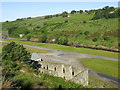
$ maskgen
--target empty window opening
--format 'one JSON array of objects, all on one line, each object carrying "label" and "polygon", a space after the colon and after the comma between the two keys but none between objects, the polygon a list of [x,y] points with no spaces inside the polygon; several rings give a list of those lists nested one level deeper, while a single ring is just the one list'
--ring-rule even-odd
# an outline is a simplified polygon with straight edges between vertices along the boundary
[{"label": "empty window opening", "polygon": [[65,80],[65,75],[64,78]]},{"label": "empty window opening", "polygon": [[44,68],[45,70],[45,67]]},{"label": "empty window opening", "polygon": [[74,72],[72,72],[72,75],[74,75]]},{"label": "empty window opening", "polygon": [[54,69],[56,72],[56,67]]},{"label": "empty window opening", "polygon": [[47,66],[47,71],[48,69],[48,64]]},{"label": "empty window opening", "polygon": [[63,73],[65,73],[65,69],[63,67]]}]

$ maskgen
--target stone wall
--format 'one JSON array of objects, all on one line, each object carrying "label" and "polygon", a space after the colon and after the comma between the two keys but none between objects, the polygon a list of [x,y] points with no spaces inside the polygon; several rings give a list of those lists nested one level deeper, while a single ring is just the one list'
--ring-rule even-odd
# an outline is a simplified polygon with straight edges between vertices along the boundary
[{"label": "stone wall", "polygon": [[39,69],[41,73],[45,73],[60,77],[67,79],[65,80],[70,80],[77,83],[81,84],[85,86],[88,85],[88,70],[86,69],[80,68],[82,69],[76,69],[69,65],[68,65],[57,63],[48,62],[44,61],[40,61],[39,64],[41,64],[41,68],[39,68]]},{"label": "stone wall", "polygon": [[74,76],[71,80],[72,81],[83,85],[86,86],[88,85],[88,70],[87,69]]}]

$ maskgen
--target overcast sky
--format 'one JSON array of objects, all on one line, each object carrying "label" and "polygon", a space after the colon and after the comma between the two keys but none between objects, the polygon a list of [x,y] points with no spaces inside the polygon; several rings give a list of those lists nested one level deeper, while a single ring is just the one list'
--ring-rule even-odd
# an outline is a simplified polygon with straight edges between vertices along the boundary
[{"label": "overcast sky", "polygon": [[106,6],[111,6],[118,7],[118,2],[99,2],[101,1],[97,2],[7,2],[7,0],[3,2],[2,3],[2,21],[6,21],[7,20],[12,21],[17,19],[18,18],[34,17],[42,16],[47,15],[59,13],[62,13],[64,11],[70,12],[72,10],[86,10],[95,9],[102,8]]}]

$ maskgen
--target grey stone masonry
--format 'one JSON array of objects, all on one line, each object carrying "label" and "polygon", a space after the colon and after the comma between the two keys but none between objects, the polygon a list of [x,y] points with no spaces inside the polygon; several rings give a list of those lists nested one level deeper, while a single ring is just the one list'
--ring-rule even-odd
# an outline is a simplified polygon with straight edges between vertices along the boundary
[{"label": "grey stone masonry", "polygon": [[41,73],[45,73],[60,77],[65,78],[67,80],[69,80],[76,83],[80,84],[84,86],[87,86],[88,84],[88,69],[84,68],[86,69],[81,68],[83,69],[78,68],[80,69],[73,68],[72,66],[59,63],[55,63],[46,61],[39,61],[39,64],[41,64],[41,68],[39,68],[39,69]]}]

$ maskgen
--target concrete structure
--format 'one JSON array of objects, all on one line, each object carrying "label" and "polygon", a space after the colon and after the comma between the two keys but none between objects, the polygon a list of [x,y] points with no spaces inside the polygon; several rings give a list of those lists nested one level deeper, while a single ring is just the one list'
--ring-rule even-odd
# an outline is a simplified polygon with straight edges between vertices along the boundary
[{"label": "concrete structure", "polygon": [[63,64],[50,62],[46,61],[40,61],[39,64],[41,64],[41,68],[39,68],[39,69],[41,73],[45,73],[60,77],[65,78],[67,80],[69,80],[76,83],[81,84],[85,86],[89,85],[88,84],[88,69],[82,68],[78,69],[71,67],[73,66]]},{"label": "concrete structure", "polygon": [[32,53],[31,60],[38,61],[43,61],[36,53]]}]

